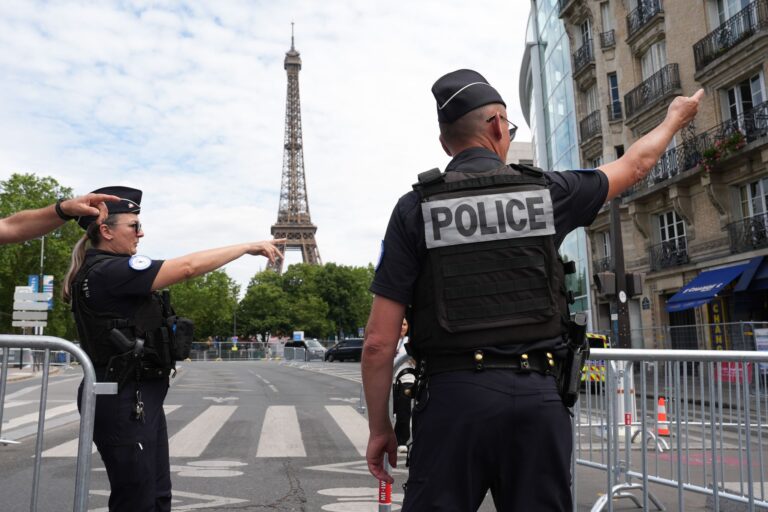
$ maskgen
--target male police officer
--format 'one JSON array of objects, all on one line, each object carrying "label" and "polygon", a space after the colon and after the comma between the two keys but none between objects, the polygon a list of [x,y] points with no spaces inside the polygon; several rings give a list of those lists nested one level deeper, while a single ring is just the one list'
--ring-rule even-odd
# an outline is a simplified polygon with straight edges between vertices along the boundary
[{"label": "male police officer", "polygon": [[86,195],[69,199],[60,199],[53,205],[40,209],[20,211],[6,218],[0,219],[0,244],[19,242],[39,237],[63,225],[66,221],[84,216],[92,216],[99,215],[99,206],[106,201],[118,201],[119,197],[108,194],[99,194],[91,193]]},{"label": "male police officer", "polygon": [[402,318],[410,304],[411,339],[421,374],[413,420],[414,435],[403,511],[476,511],[489,488],[499,511],[536,510],[571,510],[570,483],[571,430],[569,414],[558,393],[553,372],[567,340],[569,318],[563,268],[556,251],[568,232],[591,223],[602,205],[645,176],[663,152],[674,134],[694,118],[703,90],[690,98],[678,97],[672,103],[663,123],[635,143],[621,159],[591,171],[544,173],[529,167],[503,165],[515,127],[507,120],[506,105],[497,91],[478,73],[464,68],[441,77],[431,88],[437,103],[441,145],[452,159],[444,173],[422,173],[413,191],[401,197],[391,216],[371,290],[376,293],[366,331],[362,367],[369,418],[370,437],[366,456],[370,472],[379,479],[393,481],[383,467],[384,456],[395,466],[397,446],[387,409],[392,373],[392,363]]}]

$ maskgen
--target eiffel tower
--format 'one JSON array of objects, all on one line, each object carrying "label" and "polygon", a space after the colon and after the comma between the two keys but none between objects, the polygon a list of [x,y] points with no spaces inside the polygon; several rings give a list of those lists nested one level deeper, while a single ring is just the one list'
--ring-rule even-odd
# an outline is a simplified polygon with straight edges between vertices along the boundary
[{"label": "eiffel tower", "polygon": [[[315,238],[317,228],[311,221],[305,180],[299,87],[299,72],[301,68],[300,53],[294,48],[293,23],[292,25],[291,49],[286,53],[284,64],[288,79],[287,88],[284,151],[280,197],[277,222],[271,226],[271,232],[274,238],[286,238],[288,242],[277,246],[285,256],[287,250],[301,250],[303,263],[322,264]],[[281,273],[283,269],[284,258],[279,258],[274,264],[270,263],[267,267]]]}]

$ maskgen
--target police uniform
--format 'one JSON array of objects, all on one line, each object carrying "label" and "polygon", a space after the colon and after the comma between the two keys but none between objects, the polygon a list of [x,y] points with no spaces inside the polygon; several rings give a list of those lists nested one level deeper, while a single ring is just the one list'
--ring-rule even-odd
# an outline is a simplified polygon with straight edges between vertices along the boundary
[{"label": "police uniform", "polygon": [[[474,511],[480,506],[489,488],[499,511],[536,510],[571,510],[570,481],[571,433],[570,416],[558,393],[555,378],[549,370],[565,347],[567,310],[563,270],[554,252],[572,229],[591,224],[607,196],[608,180],[600,170],[543,173],[527,168],[506,168],[495,153],[480,146],[464,150],[451,160],[444,175],[420,176],[420,183],[398,201],[389,221],[371,292],[409,306],[410,338],[424,374],[413,414],[413,437],[403,511]],[[481,75],[471,70],[458,70],[439,79],[433,87],[440,123],[451,123],[469,111],[491,103],[505,103]]]},{"label": "police uniform", "polygon": [[[146,354],[158,337],[162,316],[158,303],[152,292],[152,284],[164,261],[89,249],[72,285],[72,306],[82,347],[92,360],[98,381],[120,381],[118,395],[98,395],[95,410],[94,441],[105,465],[110,484],[109,511],[149,512],[171,510],[171,487],[167,429],[163,406],[168,387],[169,368]],[[117,195],[123,199],[118,203],[107,203],[109,213],[140,213],[141,191],[124,187],[108,187],[95,191]],[[123,332],[125,340],[135,343],[138,337],[146,344],[144,357],[136,355],[110,338],[112,328]],[[85,229],[95,218],[79,218],[78,223]],[[78,394],[78,406],[82,396],[82,382]]]}]

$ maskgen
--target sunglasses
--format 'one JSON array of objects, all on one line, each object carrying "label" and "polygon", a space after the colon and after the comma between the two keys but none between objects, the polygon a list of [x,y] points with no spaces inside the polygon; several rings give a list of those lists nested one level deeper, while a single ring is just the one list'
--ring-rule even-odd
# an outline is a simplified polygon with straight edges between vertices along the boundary
[{"label": "sunglasses", "polygon": [[142,226],[141,222],[137,221],[133,222],[127,223],[120,223],[108,224],[111,226],[124,225],[124,224],[134,229],[136,235],[137,234],[138,235],[142,230]]},{"label": "sunglasses", "polygon": [[499,118],[508,123],[509,127],[508,129],[510,141],[514,140],[516,133],[518,127],[513,123],[500,114],[495,114],[485,121],[490,122],[498,115]]}]

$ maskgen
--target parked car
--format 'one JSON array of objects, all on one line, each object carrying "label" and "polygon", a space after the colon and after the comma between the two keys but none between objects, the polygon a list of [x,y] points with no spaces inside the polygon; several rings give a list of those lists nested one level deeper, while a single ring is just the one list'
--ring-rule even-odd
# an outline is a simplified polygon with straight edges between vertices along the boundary
[{"label": "parked car", "polygon": [[325,360],[329,362],[347,360],[360,361],[361,359],[364,338],[349,338],[340,341],[335,345],[327,350],[325,354]]},{"label": "parked car", "polygon": [[289,341],[285,343],[284,348],[303,348],[306,352],[306,360],[310,360],[317,359],[324,360],[325,358],[326,349],[315,339],[309,339],[311,340],[293,341]]}]

